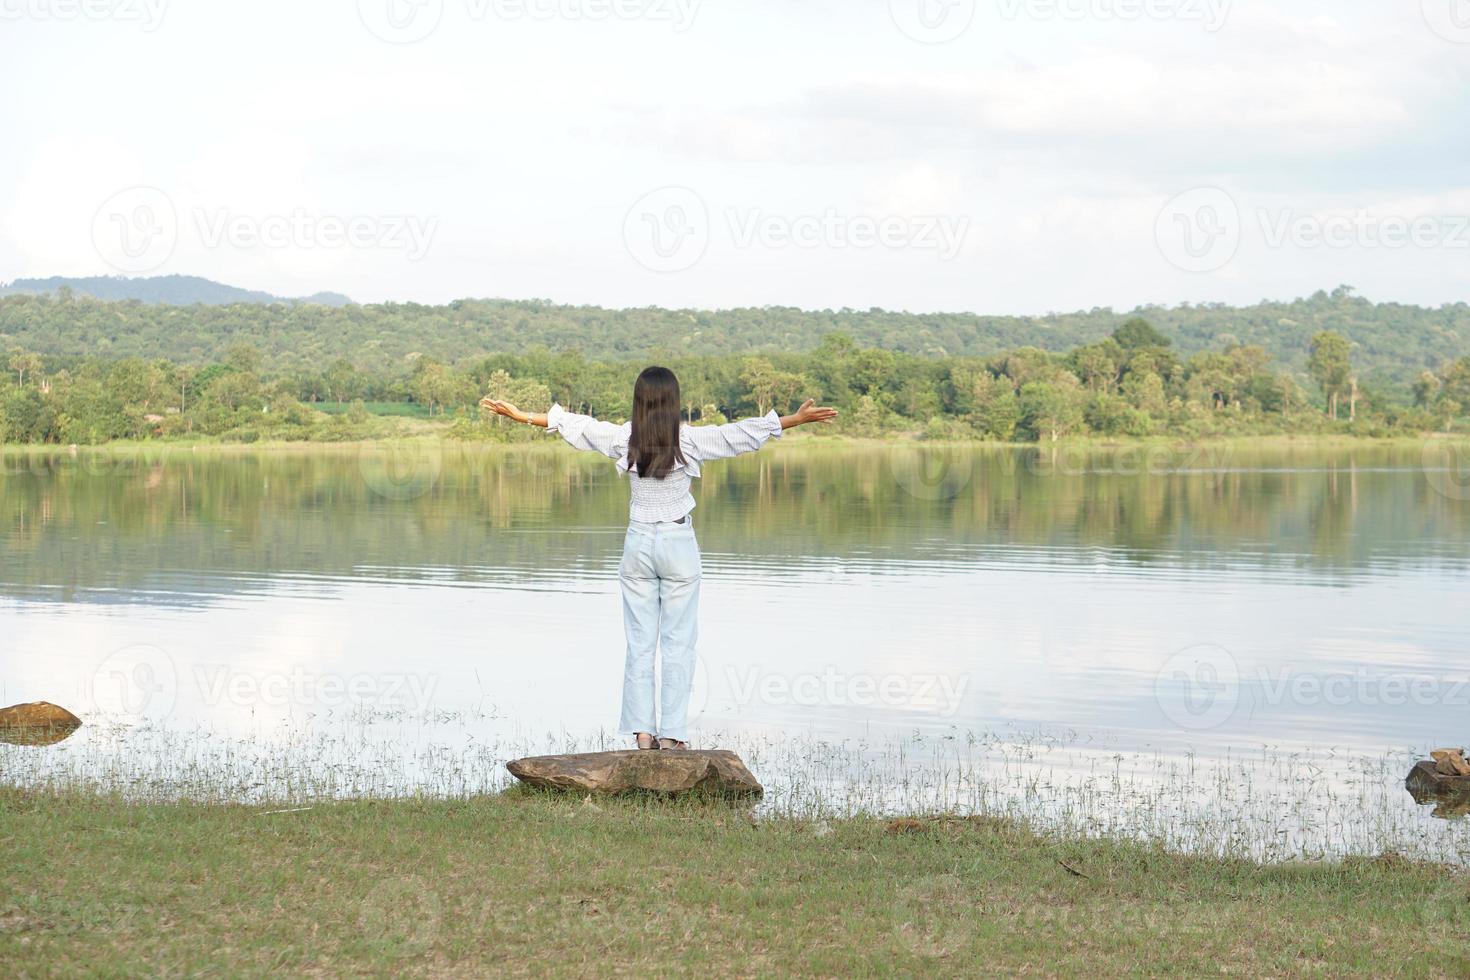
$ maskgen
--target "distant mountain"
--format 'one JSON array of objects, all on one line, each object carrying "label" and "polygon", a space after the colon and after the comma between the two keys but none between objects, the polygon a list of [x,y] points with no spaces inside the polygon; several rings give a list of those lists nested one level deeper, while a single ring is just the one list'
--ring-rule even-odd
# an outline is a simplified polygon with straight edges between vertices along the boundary
[{"label": "distant mountain", "polygon": [[335,307],[348,305],[353,301],[344,295],[324,291],[302,298],[279,297],[262,291],[246,290],[194,276],[170,275],[155,277],[53,277],[42,279],[18,279],[8,285],[0,284],[0,295],[56,295],[63,287],[75,293],[106,301],[138,300],[145,303],[174,305],[284,304],[310,304]]}]

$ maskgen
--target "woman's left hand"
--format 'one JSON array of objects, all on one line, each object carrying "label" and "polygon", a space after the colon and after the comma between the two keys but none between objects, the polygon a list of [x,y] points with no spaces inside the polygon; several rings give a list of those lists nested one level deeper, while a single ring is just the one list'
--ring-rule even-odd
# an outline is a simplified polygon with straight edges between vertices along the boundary
[{"label": "woman's left hand", "polygon": [[829,423],[839,415],[835,408],[816,406],[813,399],[808,398],[792,416],[788,416],[792,426],[816,422]]}]

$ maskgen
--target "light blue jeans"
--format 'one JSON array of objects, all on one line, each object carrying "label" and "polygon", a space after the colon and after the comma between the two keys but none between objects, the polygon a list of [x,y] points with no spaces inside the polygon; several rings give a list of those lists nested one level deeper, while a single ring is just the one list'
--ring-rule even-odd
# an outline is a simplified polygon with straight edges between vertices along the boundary
[{"label": "light blue jeans", "polygon": [[[645,732],[680,741],[689,741],[688,710],[696,657],[698,605],[702,572],[701,556],[690,519],[681,524],[632,522],[628,527],[619,572],[623,602],[626,647],[625,673],[620,728],[623,735]],[[661,648],[660,684],[655,685],[655,652]]]}]

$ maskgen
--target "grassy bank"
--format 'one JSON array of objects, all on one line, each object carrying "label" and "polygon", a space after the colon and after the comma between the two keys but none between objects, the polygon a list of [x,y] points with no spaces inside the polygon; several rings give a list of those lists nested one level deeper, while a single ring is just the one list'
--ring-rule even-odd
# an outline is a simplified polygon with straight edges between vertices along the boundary
[{"label": "grassy bank", "polygon": [[107,798],[0,791],[0,838],[7,854],[0,882],[0,960],[11,975],[262,975],[268,972],[395,975],[588,974],[766,975],[1031,974],[1463,975],[1469,970],[1470,882],[1458,872],[1391,859],[1263,867],[1099,841],[1054,841],[995,820],[753,822],[744,810],[715,806],[584,800],[518,792],[459,801],[344,802],[285,812],[230,806],[124,804]]}]

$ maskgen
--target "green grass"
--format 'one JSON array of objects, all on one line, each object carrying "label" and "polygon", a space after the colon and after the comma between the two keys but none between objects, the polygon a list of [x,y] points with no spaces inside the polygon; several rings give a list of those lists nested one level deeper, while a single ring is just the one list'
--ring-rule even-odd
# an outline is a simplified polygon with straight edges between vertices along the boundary
[{"label": "green grass", "polygon": [[1094,975],[1465,975],[1469,970],[1470,883],[1462,872],[1392,858],[1272,866],[1174,854],[1119,842],[1049,839],[1002,820],[937,818],[895,826],[876,818],[814,823],[788,819],[753,821],[745,810],[724,806],[585,799],[520,792],[463,800],[338,802],[287,813],[240,806],[124,803],[107,797],[0,790],[0,961],[9,975],[262,975],[273,972],[337,975]]},{"label": "green grass", "polygon": [[[430,414],[427,406],[416,403],[400,402],[364,402],[364,409],[370,414],[379,416],[429,418]],[[352,402],[323,402],[305,403],[311,408],[327,414],[343,414],[350,410]]]}]

